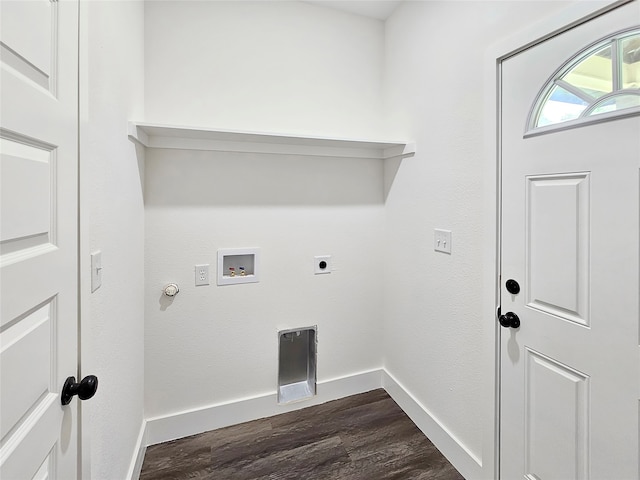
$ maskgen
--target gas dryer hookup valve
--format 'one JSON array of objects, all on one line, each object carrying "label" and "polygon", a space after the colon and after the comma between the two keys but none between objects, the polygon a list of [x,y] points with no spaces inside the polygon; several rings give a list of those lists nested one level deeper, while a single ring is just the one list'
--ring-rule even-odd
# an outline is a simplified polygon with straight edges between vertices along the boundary
[{"label": "gas dryer hookup valve", "polygon": [[165,295],[169,297],[173,297],[178,294],[179,290],[179,289],[178,285],[174,283],[169,283],[171,284],[166,285],[163,290],[164,295]]}]

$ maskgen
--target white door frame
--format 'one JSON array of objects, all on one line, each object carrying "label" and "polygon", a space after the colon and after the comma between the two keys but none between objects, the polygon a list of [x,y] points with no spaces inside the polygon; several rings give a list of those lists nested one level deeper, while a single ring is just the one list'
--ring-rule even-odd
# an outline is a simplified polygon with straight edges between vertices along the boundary
[{"label": "white door frame", "polygon": [[483,243],[483,310],[488,319],[483,323],[483,338],[486,339],[485,352],[488,359],[485,398],[483,405],[485,423],[482,430],[487,433],[483,441],[483,478],[499,478],[500,452],[500,327],[494,316],[500,299],[500,286],[499,275],[501,268],[501,226],[500,222],[501,214],[501,121],[500,114],[501,100],[499,93],[501,82],[501,70],[502,62],[509,57],[560,33],[620,6],[638,0],[596,0],[578,2],[525,30],[519,32],[498,42],[490,47],[485,54],[484,90],[485,108],[483,123],[485,125],[483,165],[485,192],[483,199],[484,224],[487,227]]}]

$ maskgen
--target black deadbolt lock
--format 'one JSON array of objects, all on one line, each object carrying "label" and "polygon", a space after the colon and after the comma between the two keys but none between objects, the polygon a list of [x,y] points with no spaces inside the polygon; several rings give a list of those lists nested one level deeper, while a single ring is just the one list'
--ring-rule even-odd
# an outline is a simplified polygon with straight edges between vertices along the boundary
[{"label": "black deadbolt lock", "polygon": [[519,293],[520,291],[520,287],[517,281],[512,279],[510,279],[506,281],[506,288],[509,293],[514,294],[514,295]]},{"label": "black deadbolt lock", "polygon": [[327,265],[326,261],[322,260],[323,261],[320,261],[318,265],[320,269],[324,269],[328,266]]}]

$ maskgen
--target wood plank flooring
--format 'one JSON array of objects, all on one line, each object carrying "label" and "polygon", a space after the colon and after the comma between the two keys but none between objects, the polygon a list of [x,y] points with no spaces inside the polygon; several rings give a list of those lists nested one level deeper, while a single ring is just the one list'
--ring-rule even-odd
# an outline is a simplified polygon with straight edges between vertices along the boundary
[{"label": "wood plank flooring", "polygon": [[300,410],[221,429],[149,447],[146,452],[140,480],[165,479],[262,480],[388,480],[465,480],[412,422],[382,388],[372,391]]}]

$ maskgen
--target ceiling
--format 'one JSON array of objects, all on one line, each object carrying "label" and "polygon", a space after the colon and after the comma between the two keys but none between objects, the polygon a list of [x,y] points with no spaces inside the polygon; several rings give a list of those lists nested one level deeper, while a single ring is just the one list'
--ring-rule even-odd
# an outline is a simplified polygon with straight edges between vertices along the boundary
[{"label": "ceiling", "polygon": [[364,16],[382,20],[386,20],[401,2],[401,0],[303,0],[308,3],[344,11]]}]

